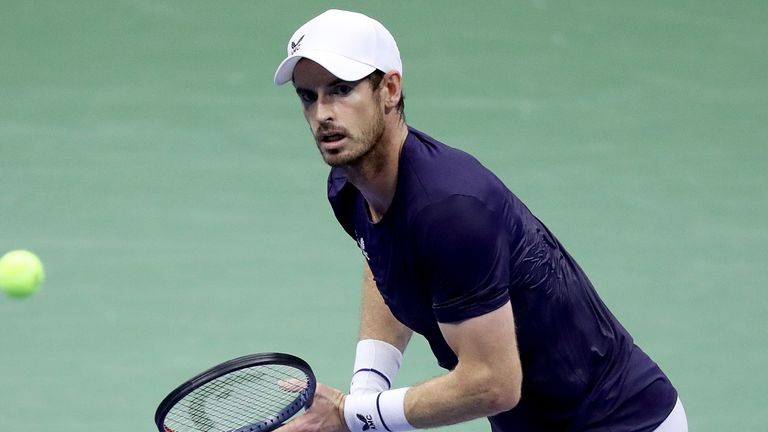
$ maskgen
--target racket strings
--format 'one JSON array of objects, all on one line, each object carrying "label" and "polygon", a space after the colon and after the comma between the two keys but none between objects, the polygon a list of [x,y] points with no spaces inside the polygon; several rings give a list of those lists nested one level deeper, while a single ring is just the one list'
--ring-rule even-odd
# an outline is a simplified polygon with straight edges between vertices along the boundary
[{"label": "racket strings", "polygon": [[[186,417],[181,419],[185,425],[202,430],[216,430],[213,425],[238,426],[266,420],[296,399],[297,394],[279,394],[274,392],[274,383],[278,382],[283,377],[268,373],[272,393],[264,392],[263,383],[254,383],[253,377],[242,379],[248,375],[241,375],[230,377],[200,389],[196,394],[190,394]],[[255,403],[253,399],[254,395],[260,395],[259,404]]]},{"label": "racket strings", "polygon": [[[243,369],[223,376],[204,385],[187,395],[173,407],[166,417],[166,426],[175,432],[209,432],[230,431],[254,424],[254,431],[258,431],[260,424],[266,425],[278,421],[282,422],[287,418],[278,418],[282,414],[288,417],[296,412],[302,406],[301,402],[306,392],[308,378],[303,371],[289,366],[271,365],[264,365]],[[298,403],[293,410],[285,408]]]},{"label": "racket strings", "polygon": [[[262,393],[257,405],[251,396],[263,388],[258,385],[252,384],[247,381],[240,380],[235,377],[235,379],[229,379],[212,386],[204,392],[202,391],[192,399],[188,409],[190,419],[197,424],[208,423],[212,420],[219,423],[223,420],[238,421],[244,421],[258,419],[265,419],[277,412],[296,397],[295,393],[286,397],[273,393]],[[233,391],[233,386],[238,386],[239,391]]]}]

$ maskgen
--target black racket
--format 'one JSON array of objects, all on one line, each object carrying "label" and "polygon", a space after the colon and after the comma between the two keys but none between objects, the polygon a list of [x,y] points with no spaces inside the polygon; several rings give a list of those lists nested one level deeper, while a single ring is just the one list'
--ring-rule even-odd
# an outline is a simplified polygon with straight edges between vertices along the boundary
[{"label": "black racket", "polygon": [[312,402],[316,386],[315,377],[309,365],[300,358],[288,354],[276,353],[262,353],[237,358],[221,364],[199,374],[181,385],[163,399],[156,411],[155,422],[160,432],[266,432],[275,429]]}]

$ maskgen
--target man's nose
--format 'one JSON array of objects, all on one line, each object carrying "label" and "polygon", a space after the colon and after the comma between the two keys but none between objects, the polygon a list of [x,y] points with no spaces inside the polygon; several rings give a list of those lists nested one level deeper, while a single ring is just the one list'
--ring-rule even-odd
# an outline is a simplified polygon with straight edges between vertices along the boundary
[{"label": "man's nose", "polygon": [[327,96],[319,96],[315,104],[315,120],[319,122],[326,122],[334,119],[334,110],[333,101]]}]

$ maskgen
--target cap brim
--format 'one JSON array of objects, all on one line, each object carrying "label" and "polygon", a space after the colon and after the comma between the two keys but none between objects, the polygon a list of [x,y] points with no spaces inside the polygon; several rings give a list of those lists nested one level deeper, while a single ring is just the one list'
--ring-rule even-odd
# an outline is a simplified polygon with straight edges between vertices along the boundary
[{"label": "cap brim", "polygon": [[355,81],[361,79],[375,71],[377,69],[370,65],[356,61],[344,56],[330,52],[322,51],[303,50],[300,54],[290,56],[283,60],[277,69],[274,78],[275,85],[283,85],[293,79],[293,72],[296,65],[302,58],[306,58],[317,63],[341,80],[348,81]]}]

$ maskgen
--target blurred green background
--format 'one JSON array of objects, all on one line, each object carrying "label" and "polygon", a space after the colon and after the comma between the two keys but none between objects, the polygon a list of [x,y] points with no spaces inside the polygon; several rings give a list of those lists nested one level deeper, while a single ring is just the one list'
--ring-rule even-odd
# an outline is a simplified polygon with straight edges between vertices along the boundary
[{"label": "blurred green background", "polygon": [[[693,431],[765,431],[768,351],[768,228],[768,25],[766,1],[517,1],[455,2],[122,0],[118,1],[0,0],[0,252],[23,247],[36,251],[47,265],[48,280],[38,294],[23,301],[0,297],[0,431],[151,431],[155,407],[168,391],[198,371],[235,356],[262,351],[287,351],[308,359],[323,382],[347,389],[357,329],[361,257],[355,245],[336,224],[324,195],[327,170],[314,147],[292,88],[273,87],[272,76],[291,34],[303,22],[332,6],[365,12],[381,20],[397,37],[403,57],[407,118],[412,125],[473,154],[496,172],[558,236],[589,274],[606,303],[678,386]],[[410,385],[440,373],[421,339],[413,341],[396,385]],[[489,430],[484,420],[441,430],[462,431]]]}]

